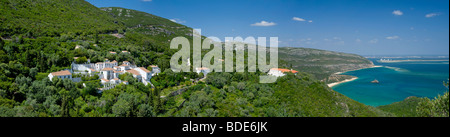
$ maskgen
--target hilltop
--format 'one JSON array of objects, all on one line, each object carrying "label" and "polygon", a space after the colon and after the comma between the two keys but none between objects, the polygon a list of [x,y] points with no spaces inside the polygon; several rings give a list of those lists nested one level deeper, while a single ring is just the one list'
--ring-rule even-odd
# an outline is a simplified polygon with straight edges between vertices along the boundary
[{"label": "hilltop", "polygon": [[68,33],[73,33],[77,35],[85,35],[99,33],[97,34],[106,33],[117,32],[120,30],[124,29],[123,24],[106,13],[98,9],[98,8],[83,0],[40,0],[36,1],[24,0],[0,0],[0,25],[0,36],[4,38],[8,38],[12,36],[21,34],[25,37],[33,37],[48,36],[53,37]]}]

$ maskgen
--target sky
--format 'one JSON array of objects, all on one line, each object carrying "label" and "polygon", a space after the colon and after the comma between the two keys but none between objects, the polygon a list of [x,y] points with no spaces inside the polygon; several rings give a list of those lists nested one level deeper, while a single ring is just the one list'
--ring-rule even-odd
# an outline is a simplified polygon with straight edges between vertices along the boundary
[{"label": "sky", "polygon": [[350,53],[369,56],[376,55],[449,55],[449,0],[444,0],[86,0],[97,7],[121,7],[145,12],[169,19],[175,22],[197,29],[202,29],[202,35],[217,37],[224,41],[225,37],[278,37],[280,47],[304,47]]}]

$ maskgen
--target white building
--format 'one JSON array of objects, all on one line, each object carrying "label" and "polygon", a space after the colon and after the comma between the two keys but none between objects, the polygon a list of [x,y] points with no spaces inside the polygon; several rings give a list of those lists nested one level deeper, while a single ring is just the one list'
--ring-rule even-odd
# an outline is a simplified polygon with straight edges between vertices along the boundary
[{"label": "white building", "polygon": [[115,60],[111,62],[108,62],[110,61],[106,59],[105,62],[99,62],[95,64],[95,70],[100,71],[104,69],[105,68],[112,68],[116,66],[118,66],[118,62]]},{"label": "white building", "polygon": [[132,74],[134,78],[137,78],[140,83],[142,79],[142,78],[141,74],[137,71],[133,69],[129,70],[125,70],[129,73]]},{"label": "white building", "polygon": [[146,81],[150,81],[150,80],[152,76],[152,72],[142,67],[137,67],[139,68],[134,68],[134,70],[138,71],[141,75],[144,80]]},{"label": "white building", "polygon": [[210,69],[205,67],[200,67],[202,68],[196,68],[196,73],[201,74],[199,73],[203,73],[205,77],[209,72],[210,74]]},{"label": "white building", "polygon": [[61,71],[50,73],[48,76],[49,78],[52,82],[53,77],[58,77],[56,78],[64,79],[68,78],[68,79],[72,80],[72,75],[70,71],[68,70],[63,70],[65,71]]},{"label": "white building", "polygon": [[109,83],[114,84],[120,84],[121,82],[121,80],[117,78],[115,78],[109,81],[111,82]]},{"label": "white building", "polygon": [[113,71],[114,71],[113,68],[104,68],[101,72],[103,77],[101,78],[105,79],[110,80],[108,79],[113,79],[114,78]]},{"label": "white building", "polygon": [[154,76],[160,73],[161,73],[161,72],[160,68],[156,65],[150,65],[149,67],[153,68],[152,69],[152,76]]},{"label": "white building", "polygon": [[287,75],[284,73],[291,73],[296,74],[299,72],[295,70],[290,69],[292,70],[286,69],[276,68],[272,68],[268,73],[268,75],[276,76],[277,77],[281,77]]}]

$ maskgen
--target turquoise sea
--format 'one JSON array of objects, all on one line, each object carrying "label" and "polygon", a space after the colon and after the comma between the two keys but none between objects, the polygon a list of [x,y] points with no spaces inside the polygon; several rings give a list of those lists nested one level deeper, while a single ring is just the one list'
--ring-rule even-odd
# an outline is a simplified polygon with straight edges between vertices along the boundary
[{"label": "turquoise sea", "polygon": [[[375,65],[384,66],[377,68],[372,68],[353,71],[342,73],[345,75],[351,75],[359,78],[357,80],[341,84],[333,87],[334,90],[343,94],[357,101],[367,105],[376,106],[385,105],[401,101],[408,97],[412,96],[433,98],[448,91],[443,85],[443,82],[448,80],[449,76],[449,65],[448,58],[436,58],[432,59],[426,58],[430,60],[448,60],[446,61],[422,61],[406,62],[386,63],[376,62],[381,58],[371,58]],[[381,83],[375,84],[370,82],[376,79]],[[404,60],[409,58],[396,58],[392,60]]]}]

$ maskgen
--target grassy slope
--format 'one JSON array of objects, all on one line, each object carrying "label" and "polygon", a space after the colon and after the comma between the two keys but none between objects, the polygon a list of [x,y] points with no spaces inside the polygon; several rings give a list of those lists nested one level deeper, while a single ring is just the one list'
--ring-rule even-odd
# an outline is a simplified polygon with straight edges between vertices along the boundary
[{"label": "grassy slope", "polygon": [[106,13],[98,9],[98,8],[83,0],[41,0],[37,1],[33,0],[0,0],[0,5],[2,5],[0,9],[0,35],[3,37],[7,37],[16,34],[26,34],[27,37],[46,36],[57,36],[63,33],[71,32],[80,34],[87,33],[87,34],[94,33],[106,33],[116,31],[124,27],[113,18]]},{"label": "grassy slope", "polygon": [[422,99],[423,98],[415,97],[409,97],[404,100],[399,102],[396,102],[388,105],[380,106],[376,107],[379,109],[388,112],[390,112],[399,117],[413,117],[417,116],[416,109],[419,103]]},{"label": "grassy slope", "polygon": [[370,117],[387,116],[391,116],[391,114],[382,111],[376,108],[362,104],[333,90],[322,83],[314,80],[309,80],[305,77],[302,79],[294,79],[291,77],[286,78],[281,78],[275,85],[275,90],[274,97],[278,99],[279,103],[284,104],[280,102],[283,102],[289,105],[285,107],[301,112],[303,116],[324,117]]}]

